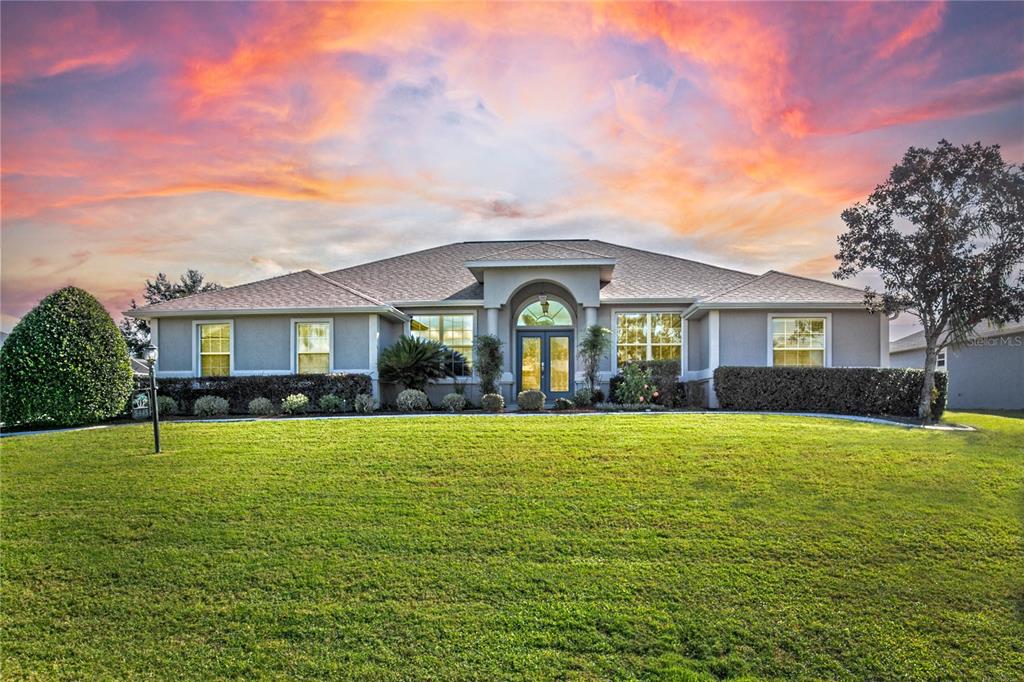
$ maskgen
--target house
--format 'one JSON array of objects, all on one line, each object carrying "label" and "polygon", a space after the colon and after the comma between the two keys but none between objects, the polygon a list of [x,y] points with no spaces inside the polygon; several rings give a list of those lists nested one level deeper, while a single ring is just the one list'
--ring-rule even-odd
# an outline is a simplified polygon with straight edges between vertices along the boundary
[{"label": "house", "polygon": [[[985,322],[977,327],[965,343],[948,346],[938,356],[937,369],[947,372],[948,382],[947,406],[952,409],[1024,409],[1024,320],[1000,326]],[[925,363],[925,348],[924,333],[920,331],[892,342],[889,347],[892,367],[923,368]]]},{"label": "house", "polygon": [[[125,311],[150,322],[159,352],[157,371],[161,378],[323,372],[359,372],[371,375],[376,396],[381,396],[376,371],[378,354],[405,333],[438,340],[472,360],[474,335],[494,333],[505,343],[505,366],[500,387],[507,401],[523,389],[538,388],[552,398],[571,395],[584,381],[577,367],[576,343],[586,328],[597,323],[612,330],[613,346],[599,373],[604,389],[621,364],[633,360],[678,359],[681,377],[712,388],[713,370],[721,365],[888,366],[888,320],[865,311],[861,290],[773,271],[755,275],[682,258],[594,240],[547,240],[539,241],[476,241],[450,244],[325,273],[303,271]],[[442,383],[429,388],[432,401],[452,389]],[[717,406],[714,390],[704,390],[709,406]],[[475,396],[476,377],[467,379],[469,396]]]}]

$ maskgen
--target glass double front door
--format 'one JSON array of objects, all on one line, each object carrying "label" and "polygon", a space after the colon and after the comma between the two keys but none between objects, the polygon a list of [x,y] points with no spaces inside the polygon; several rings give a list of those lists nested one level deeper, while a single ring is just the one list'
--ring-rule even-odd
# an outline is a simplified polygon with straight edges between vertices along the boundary
[{"label": "glass double front door", "polygon": [[519,391],[530,390],[539,390],[545,393],[548,400],[571,396],[574,376],[573,347],[573,333],[569,331],[520,332],[518,334],[518,381]]}]

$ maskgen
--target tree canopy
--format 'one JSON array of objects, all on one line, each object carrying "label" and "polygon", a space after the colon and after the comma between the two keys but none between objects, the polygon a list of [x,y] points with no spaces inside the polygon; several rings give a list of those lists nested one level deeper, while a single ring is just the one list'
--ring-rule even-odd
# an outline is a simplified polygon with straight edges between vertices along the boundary
[{"label": "tree canopy", "polygon": [[[199,293],[219,290],[223,288],[220,284],[204,281],[204,275],[196,269],[189,269],[175,282],[170,281],[164,273],[159,273],[153,281],[147,279],[143,295],[146,305],[181,298]],[[149,343],[151,331],[149,325],[143,320],[125,317],[120,324],[120,328],[130,352],[136,356],[140,356],[143,350]],[[131,308],[135,310],[138,306],[134,297],[131,302]]]},{"label": "tree canopy", "polygon": [[839,266],[834,276],[845,280],[869,269],[881,276],[882,291],[866,288],[866,303],[870,309],[890,315],[906,312],[918,318],[924,330],[926,345],[926,379],[922,390],[920,417],[931,419],[930,395],[934,387],[935,360],[939,351],[951,342],[962,342],[983,319],[999,324],[1024,316],[1024,176],[1021,166],[1004,162],[998,145],[983,146],[980,142],[959,147],[943,139],[934,149],[912,147],[864,203],[857,203],[841,213],[848,230],[839,237]]}]

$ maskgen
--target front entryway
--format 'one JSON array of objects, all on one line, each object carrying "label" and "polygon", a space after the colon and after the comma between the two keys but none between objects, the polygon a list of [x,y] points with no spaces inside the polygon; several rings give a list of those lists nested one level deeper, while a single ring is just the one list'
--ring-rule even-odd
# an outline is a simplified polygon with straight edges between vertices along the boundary
[{"label": "front entryway", "polygon": [[537,390],[543,391],[549,401],[562,397],[571,398],[574,374],[574,353],[573,332],[564,330],[555,331],[518,331],[517,376],[518,391]]}]

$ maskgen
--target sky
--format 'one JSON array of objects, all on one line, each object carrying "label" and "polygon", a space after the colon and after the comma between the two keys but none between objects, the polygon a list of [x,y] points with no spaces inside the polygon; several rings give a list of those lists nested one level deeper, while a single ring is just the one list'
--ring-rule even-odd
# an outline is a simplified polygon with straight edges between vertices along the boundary
[{"label": "sky", "polygon": [[0,326],[7,331],[48,292],[70,283],[88,289],[117,316],[158,271],[175,276],[192,266],[223,285],[235,284],[306,268],[323,271],[453,241],[488,239],[596,238],[758,273],[772,269],[830,279],[843,208],[865,198],[910,146],[932,146],[938,141],[999,143],[1008,162],[1024,161],[1024,3],[480,4],[4,3],[0,6],[0,161],[2,165],[0,244]]}]

